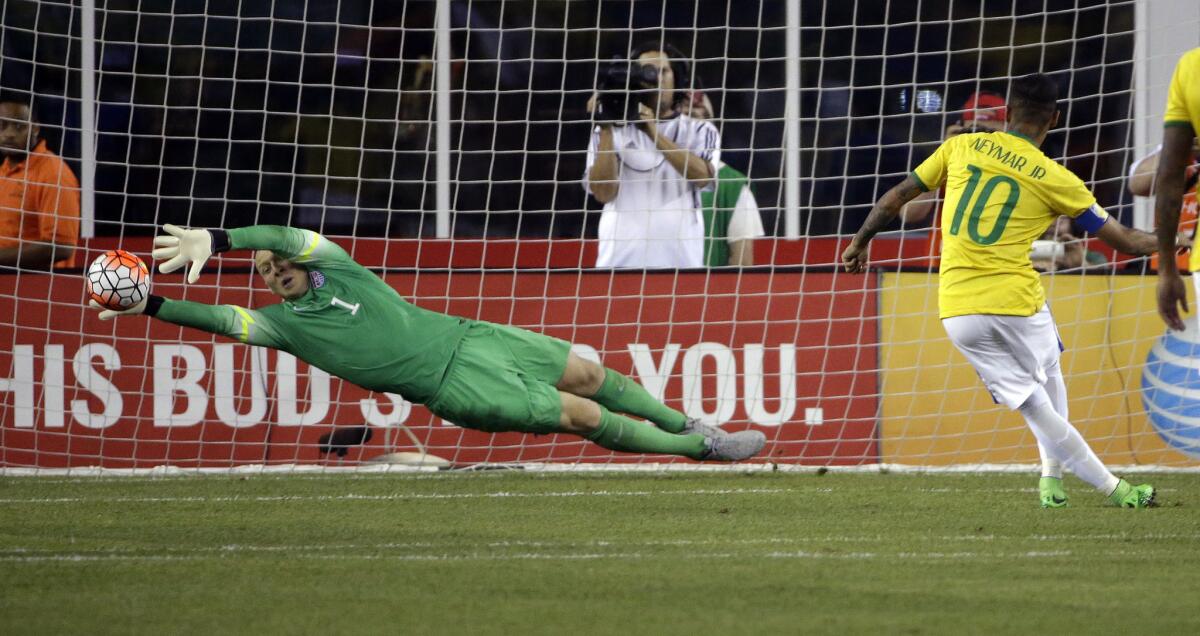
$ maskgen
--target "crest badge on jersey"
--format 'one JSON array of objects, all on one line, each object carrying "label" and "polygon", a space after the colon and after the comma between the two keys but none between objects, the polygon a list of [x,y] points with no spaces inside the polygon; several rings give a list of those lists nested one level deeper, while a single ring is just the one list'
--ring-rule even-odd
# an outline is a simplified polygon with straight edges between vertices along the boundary
[{"label": "crest badge on jersey", "polygon": [[309,272],[311,288],[318,289],[324,286],[326,280],[324,275],[319,271],[314,270]]}]

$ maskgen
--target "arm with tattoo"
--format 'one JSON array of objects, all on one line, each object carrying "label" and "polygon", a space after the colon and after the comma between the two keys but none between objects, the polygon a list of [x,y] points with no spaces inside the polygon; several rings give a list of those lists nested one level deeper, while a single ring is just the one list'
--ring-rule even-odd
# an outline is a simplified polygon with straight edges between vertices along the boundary
[{"label": "arm with tattoo", "polygon": [[898,216],[902,207],[925,190],[924,186],[910,174],[905,180],[884,194],[876,203],[861,227],[843,253],[842,258],[846,271],[853,273],[864,271],[867,263],[867,248],[873,237],[881,231]]}]

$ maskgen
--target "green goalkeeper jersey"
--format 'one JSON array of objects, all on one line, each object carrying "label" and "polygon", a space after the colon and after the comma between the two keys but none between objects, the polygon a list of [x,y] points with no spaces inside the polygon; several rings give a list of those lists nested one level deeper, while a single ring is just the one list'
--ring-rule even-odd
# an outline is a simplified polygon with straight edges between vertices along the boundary
[{"label": "green goalkeeper jersey", "polygon": [[425,403],[434,395],[468,326],[467,320],[423,309],[406,301],[383,280],[353,260],[341,247],[313,231],[277,226],[256,226],[228,230],[231,249],[266,249],[308,269],[309,292],[297,299],[255,309],[228,305],[216,306],[185,301],[164,300],[154,317],[222,335],[247,343],[283,350],[323,370],[369,390],[396,393],[411,401]]}]

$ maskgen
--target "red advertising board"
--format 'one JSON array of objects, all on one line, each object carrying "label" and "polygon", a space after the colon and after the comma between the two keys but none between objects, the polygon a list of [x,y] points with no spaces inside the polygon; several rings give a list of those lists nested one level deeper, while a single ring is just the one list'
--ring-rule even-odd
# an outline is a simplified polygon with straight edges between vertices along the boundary
[{"label": "red advertising board", "polygon": [[[83,306],[81,278],[73,274],[0,276],[0,466],[52,466],[147,467],[166,464],[188,467],[272,463],[323,463],[340,461],[317,453],[317,438],[335,426],[370,423],[377,435],[342,461],[355,461],[388,451],[414,449],[400,423],[434,453],[458,463],[528,461],[647,461],[646,457],[614,454],[570,436],[489,435],[451,426],[395,396],[372,393],[312,369],[288,355],[233,343],[204,333],[136,316],[103,322]],[[636,378],[672,406],[720,422],[730,431],[756,426],[771,440],[762,458],[788,463],[849,464],[878,462],[877,296],[873,277],[801,272],[636,272],[392,271],[383,276],[401,295],[435,311],[536,329],[577,344],[576,352]],[[256,306],[274,301],[249,272],[207,273],[197,285],[185,287],[178,276],[156,276],[155,294],[203,302]]]},{"label": "red advertising board", "polygon": [[[353,254],[357,261],[369,267],[432,269],[436,268],[529,269],[575,269],[593,267],[596,261],[598,241],[594,239],[476,238],[434,239],[333,236],[335,240]],[[788,266],[803,265],[839,268],[847,237],[815,236],[795,239],[765,237],[754,240],[754,263],[763,266]],[[872,265],[883,267],[913,266],[918,270],[928,270],[927,241],[921,233],[898,238],[893,235],[877,237],[872,243]],[[94,254],[109,249],[119,248],[146,255],[152,250],[151,236],[103,236],[81,241],[80,249]],[[1087,249],[1105,254],[1110,261],[1121,262],[1134,257],[1117,253],[1096,238],[1087,242]],[[241,262],[249,264],[248,253]]]}]

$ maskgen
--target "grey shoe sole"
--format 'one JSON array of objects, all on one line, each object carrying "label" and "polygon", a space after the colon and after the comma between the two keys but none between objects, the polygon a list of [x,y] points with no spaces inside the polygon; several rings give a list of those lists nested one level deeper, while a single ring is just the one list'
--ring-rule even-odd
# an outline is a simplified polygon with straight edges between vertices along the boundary
[{"label": "grey shoe sole", "polygon": [[707,461],[739,461],[751,458],[763,449],[767,437],[760,431],[749,430],[730,434],[717,438],[709,438],[709,450],[703,459]]},{"label": "grey shoe sole", "polygon": [[679,434],[685,435],[698,433],[703,435],[707,438],[712,439],[728,437],[729,433],[719,427],[706,424],[697,418],[689,418]]}]

